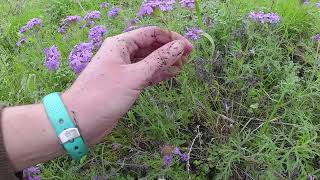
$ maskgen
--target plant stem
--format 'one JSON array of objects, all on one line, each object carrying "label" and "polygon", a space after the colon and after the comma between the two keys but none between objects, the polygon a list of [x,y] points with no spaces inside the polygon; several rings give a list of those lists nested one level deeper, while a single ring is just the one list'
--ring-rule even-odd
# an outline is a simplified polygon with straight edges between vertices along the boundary
[{"label": "plant stem", "polygon": [[269,126],[273,119],[275,114],[281,105],[281,103],[286,93],[286,91],[283,91],[280,98],[279,99],[277,103],[274,107],[267,121],[266,122],[262,127],[261,131],[264,135],[265,134],[267,130],[269,127]]},{"label": "plant stem", "polygon": [[83,11],[84,13],[85,11],[82,5],[81,4],[80,0],[77,1],[80,7]]},{"label": "plant stem", "polygon": [[198,22],[198,26],[202,29],[204,25],[202,19],[201,10],[199,4],[199,0],[194,0],[195,8],[196,13]]}]

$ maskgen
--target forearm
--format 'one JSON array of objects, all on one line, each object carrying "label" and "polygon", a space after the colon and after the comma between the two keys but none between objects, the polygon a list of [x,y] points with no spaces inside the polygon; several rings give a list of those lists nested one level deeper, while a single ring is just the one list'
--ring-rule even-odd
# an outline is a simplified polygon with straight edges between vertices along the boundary
[{"label": "forearm", "polygon": [[[43,104],[35,104],[33,105],[29,105],[5,108],[2,114],[2,127],[4,142],[10,160],[17,171],[36,164],[50,160],[64,153],[63,147],[60,143],[47,117]],[[85,141],[89,146],[98,143],[104,135],[112,129],[114,121],[108,121],[106,117],[102,120],[97,113],[92,112],[93,108],[89,108],[78,98],[73,97],[71,94],[67,95],[63,94],[61,97],[68,110],[71,117],[77,125]]]},{"label": "forearm", "polygon": [[35,164],[49,160],[54,158],[60,155],[64,152],[62,147],[59,143],[54,131],[49,122],[42,104],[36,104],[34,105],[29,105],[23,106],[11,107],[4,109],[2,116],[2,127],[4,142],[9,157],[14,167],[17,171]]}]

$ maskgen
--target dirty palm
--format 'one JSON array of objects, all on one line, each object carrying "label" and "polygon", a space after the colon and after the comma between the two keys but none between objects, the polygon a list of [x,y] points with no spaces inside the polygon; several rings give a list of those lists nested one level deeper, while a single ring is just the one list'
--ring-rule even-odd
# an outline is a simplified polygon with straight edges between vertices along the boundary
[{"label": "dirty palm", "polygon": [[105,137],[104,141],[92,149],[89,155],[78,163],[64,156],[50,162],[26,169],[23,174],[30,179],[131,179],[141,178],[158,179],[313,179],[320,176],[319,166],[320,162],[319,132],[320,88],[319,74],[320,62],[320,2],[314,1],[265,0],[261,1],[221,0],[151,0],[113,1],[31,0],[27,1],[19,0],[0,4],[1,23],[0,28],[0,100],[14,105],[34,102],[54,90],[64,91],[83,70],[106,38],[124,32],[153,25],[181,33],[193,42],[194,50],[189,61],[179,76],[159,85],[146,89],[132,108],[122,119],[112,133]]}]

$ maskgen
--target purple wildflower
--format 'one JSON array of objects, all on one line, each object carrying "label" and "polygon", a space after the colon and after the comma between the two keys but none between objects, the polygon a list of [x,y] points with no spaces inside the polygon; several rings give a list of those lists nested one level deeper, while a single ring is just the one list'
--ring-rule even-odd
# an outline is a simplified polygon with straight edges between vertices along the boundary
[{"label": "purple wildflower", "polygon": [[264,19],[264,13],[260,12],[250,12],[249,14],[249,18],[250,18],[255,22],[257,22]]},{"label": "purple wildflower", "polygon": [[203,23],[209,27],[213,27],[214,25],[214,21],[211,17],[203,16],[202,15],[202,19]]},{"label": "purple wildflower", "polygon": [[180,155],[180,158],[182,162],[187,162],[188,161],[190,157],[189,157],[188,153],[184,153]]},{"label": "purple wildflower", "polygon": [[98,176],[94,176],[93,178],[92,176],[92,180],[100,180],[102,179]]},{"label": "purple wildflower", "polygon": [[88,36],[90,43],[92,43],[93,44],[95,48],[99,48],[102,44],[103,42],[103,38],[105,34],[107,31],[105,27],[100,25],[97,25],[90,29],[89,35]]},{"label": "purple wildflower", "polygon": [[136,26],[133,26],[129,24],[128,25],[124,30],[124,32],[128,32],[134,30]]},{"label": "purple wildflower", "polygon": [[111,146],[113,151],[117,150],[119,148],[119,144],[113,143]]},{"label": "purple wildflower", "polygon": [[90,11],[92,12],[88,12],[85,16],[84,18],[87,22],[88,23],[84,26],[89,26],[93,25],[95,20],[100,19],[101,15],[100,11]]},{"label": "purple wildflower", "polygon": [[315,6],[320,7],[320,1],[315,4],[317,5]]},{"label": "purple wildflower", "polygon": [[272,24],[275,24],[279,22],[280,21],[280,17],[275,13],[269,13],[265,14],[265,17],[266,21]]},{"label": "purple wildflower", "polygon": [[100,8],[102,9],[106,9],[109,5],[109,4],[110,3],[104,2],[100,4]]},{"label": "purple wildflower", "polygon": [[188,39],[193,40],[194,40],[194,41],[199,39],[202,32],[203,31],[198,28],[194,27],[192,28],[187,28],[187,30],[184,36],[185,37]]},{"label": "purple wildflower", "polygon": [[40,173],[40,169],[37,167],[31,167],[29,168],[28,168],[24,170],[23,171],[23,177],[28,179],[29,180],[40,180],[42,179],[38,176],[35,176]]},{"label": "purple wildflower", "polygon": [[133,31],[134,30],[146,27],[147,26],[141,25],[143,26],[127,26],[127,28],[123,31],[126,32]]},{"label": "purple wildflower", "polygon": [[303,3],[305,5],[306,5],[310,4],[310,0],[304,0]]},{"label": "purple wildflower", "polygon": [[19,33],[23,33],[26,32],[26,31],[31,29],[35,26],[41,25],[42,24],[42,20],[37,18],[32,18],[34,19],[29,20],[26,25],[23,26],[19,31]]},{"label": "purple wildflower", "polygon": [[108,16],[111,17],[115,17],[119,14],[120,10],[121,9],[117,7],[113,7],[108,13]]},{"label": "purple wildflower", "polygon": [[128,21],[127,26],[124,30],[124,32],[128,32],[133,30],[136,29],[141,28],[139,26],[135,26],[139,21],[139,19],[138,18],[134,18],[134,19]]},{"label": "purple wildflower", "polygon": [[69,55],[69,64],[72,69],[75,73],[80,74],[82,71],[87,65],[91,60],[92,56],[93,58],[93,53],[94,47],[92,43],[81,43],[77,45],[76,45]]},{"label": "purple wildflower", "polygon": [[145,2],[141,5],[140,10],[138,14],[140,16],[150,15],[152,14],[154,10],[152,4],[147,2]]},{"label": "purple wildflower", "polygon": [[23,173],[25,173],[31,175],[39,174],[40,172],[40,168],[38,167],[30,167],[28,168],[24,170],[23,169]]},{"label": "purple wildflower", "polygon": [[308,176],[307,180],[316,180],[316,177],[312,175],[308,175]]},{"label": "purple wildflower", "polygon": [[161,0],[163,1],[158,0],[160,1],[158,6],[161,11],[169,11],[173,10],[173,5],[176,3],[175,0]]},{"label": "purple wildflower", "polygon": [[250,14],[249,12],[249,17],[252,21],[262,23],[266,23],[275,24],[279,22],[280,21],[280,17],[275,13],[268,13],[266,14],[262,12],[251,12]]},{"label": "purple wildflower", "polygon": [[313,36],[312,39],[313,40],[317,42],[320,42],[320,34],[316,34],[318,35]]},{"label": "purple wildflower", "polygon": [[306,5],[310,4],[310,1],[308,0],[304,0],[304,3],[302,4]]},{"label": "purple wildflower", "polygon": [[81,17],[79,16],[67,16],[63,22],[63,24],[66,24],[67,25],[73,22],[77,22],[81,20]]},{"label": "purple wildflower", "polygon": [[40,176],[30,176],[29,175],[28,180],[41,180]]},{"label": "purple wildflower", "polygon": [[139,18],[136,17],[136,18],[129,20],[129,23],[133,24],[137,24],[139,22]]},{"label": "purple wildflower", "polygon": [[141,5],[140,10],[138,14],[140,16],[151,15],[154,11],[157,7],[158,8],[162,11],[169,11],[173,10],[175,2],[175,0],[145,0],[143,4]]},{"label": "purple wildflower", "polygon": [[100,19],[101,15],[99,11],[90,11],[92,12],[88,12],[85,16],[84,19],[87,20],[93,20]]},{"label": "purple wildflower", "polygon": [[181,0],[180,3],[182,7],[189,8],[193,9],[195,7],[194,0]]},{"label": "purple wildflower", "polygon": [[163,164],[167,166],[170,166],[172,163],[173,159],[172,155],[165,155],[163,158]]},{"label": "purple wildflower", "polygon": [[180,149],[177,147],[175,147],[173,151],[173,154],[178,155],[180,156],[181,154]]},{"label": "purple wildflower", "polygon": [[65,33],[67,29],[68,26],[72,23],[73,23],[77,22],[81,20],[81,17],[79,16],[67,16],[60,27],[58,31],[60,33]]},{"label": "purple wildflower", "polygon": [[25,36],[22,36],[18,41],[16,44],[16,47],[20,47],[22,44],[27,43],[27,40]]},{"label": "purple wildflower", "polygon": [[44,64],[48,69],[52,71],[56,71],[59,67],[60,63],[61,54],[56,46],[51,46],[50,48],[46,48],[44,49],[45,57]]}]

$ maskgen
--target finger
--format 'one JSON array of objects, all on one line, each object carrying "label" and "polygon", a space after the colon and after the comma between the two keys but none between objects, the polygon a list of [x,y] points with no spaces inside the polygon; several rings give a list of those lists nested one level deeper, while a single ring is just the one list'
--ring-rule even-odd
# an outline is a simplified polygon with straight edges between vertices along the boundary
[{"label": "finger", "polygon": [[164,44],[158,42],[154,42],[150,47],[141,48],[134,53],[133,56],[133,57],[144,58],[150,54],[157,49],[163,46]]},{"label": "finger", "polygon": [[149,56],[142,60],[134,64],[132,64],[133,67],[137,69],[137,73],[139,73],[139,80],[143,83],[141,84],[147,83],[144,81],[149,81],[155,73],[159,71],[164,70],[176,63],[183,55],[184,53],[185,45],[184,41],[178,40],[168,43],[152,53]]},{"label": "finger", "polygon": [[[183,55],[187,56],[192,50],[192,44],[185,38],[177,33],[172,31],[168,31],[157,27],[145,27],[125,33],[109,38],[107,38],[100,49],[97,54],[101,56],[108,56],[108,61],[114,63],[127,64],[131,63],[131,58],[135,56],[136,53],[140,56],[144,55],[145,56],[149,54],[163,45],[175,40],[180,40],[184,42],[186,46],[185,47]],[[139,54],[141,49],[148,49],[141,53],[144,54]]]},{"label": "finger", "polygon": [[122,64],[129,64],[131,63],[130,58],[131,60],[131,50],[134,49],[139,48],[133,43],[131,43],[125,39],[117,36],[109,38],[107,38],[104,42],[101,47],[98,51],[95,57],[98,57],[106,59],[109,62],[107,63]]},{"label": "finger", "polygon": [[144,58],[146,57],[154,51],[161,47],[161,46],[157,47],[150,47],[141,49],[133,55],[133,58],[137,58],[136,59],[140,58]]},{"label": "finger", "polygon": [[154,85],[166,80],[167,80],[176,76],[181,70],[181,68],[173,66],[172,67],[168,67],[168,69],[163,70],[159,71],[154,74],[149,82],[151,82],[147,85]]},{"label": "finger", "polygon": [[175,32],[162,29],[158,27],[152,26],[143,28],[131,31],[120,35],[118,36],[124,37],[134,42],[138,47],[139,48],[146,48],[151,46],[156,43],[158,44],[162,44],[163,45],[175,40],[181,40],[185,42],[186,46],[185,53],[190,53],[192,49],[192,45],[186,38]]}]

